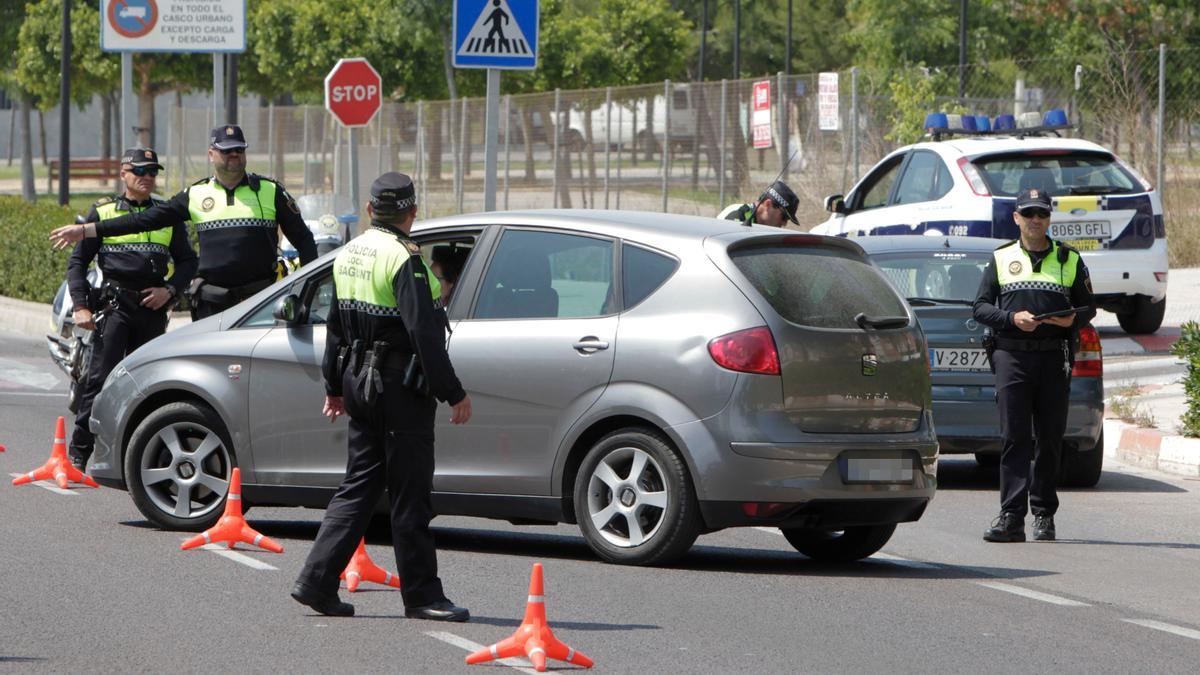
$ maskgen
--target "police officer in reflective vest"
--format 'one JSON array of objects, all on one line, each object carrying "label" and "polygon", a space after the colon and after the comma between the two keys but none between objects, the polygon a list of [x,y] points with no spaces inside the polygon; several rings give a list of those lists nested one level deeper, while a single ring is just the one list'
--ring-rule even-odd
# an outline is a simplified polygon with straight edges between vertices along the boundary
[{"label": "police officer in reflective vest", "polygon": [[447,621],[467,621],[469,613],[446,598],[437,571],[436,549],[429,525],[433,516],[431,496],[434,467],[434,422],[438,399],[452,405],[451,423],[467,423],[472,405],[454,372],[445,348],[447,321],[440,302],[441,288],[409,235],[416,213],[415,189],[409,176],[391,171],[378,178],[371,186],[370,229],[346,244],[334,262],[335,310],[329,316],[323,369],[326,397],[323,411],[332,421],[342,414],[350,415],[346,477],[327,508],[315,542],[291,594],[294,599],[325,615],[352,616],[353,606],[338,599],[339,576],[351,558],[385,489],[389,499],[393,544],[407,617]]},{"label": "police officer in reflective vest", "polygon": [[269,286],[275,279],[279,227],[298,252],[303,265],[317,257],[312,233],[305,224],[294,199],[275,181],[245,171],[247,145],[242,130],[237,125],[224,125],[213,129],[210,139],[209,159],[215,175],[199,181],[172,197],[170,201],[138,214],[129,214],[106,222],[60,227],[50,234],[58,248],[87,236],[109,237],[147,231],[187,221],[192,223],[197,233],[200,257],[198,274],[188,292],[194,320],[221,312]]},{"label": "police officer in reflective vest", "polygon": [[[79,401],[69,452],[72,463],[82,470],[93,451],[93,437],[88,426],[93,400],[112,369],[128,354],[166,331],[168,309],[187,287],[197,268],[197,256],[188,243],[186,230],[181,223],[142,233],[83,240],[77,244],[68,261],[67,276],[75,324],[81,328],[97,330],[91,360]],[[88,221],[106,222],[128,213],[145,211],[162,200],[152,198],[158,172],[162,169],[154,150],[136,148],[124,150],[121,161],[120,179],[126,187],[123,193],[96,201],[88,215]],[[101,293],[95,298],[87,278],[87,270],[94,258],[104,277]],[[175,268],[169,281],[164,281],[172,260]],[[102,313],[102,319],[96,321],[94,313]]]},{"label": "police officer in reflective vest", "polygon": [[795,214],[798,206],[798,200],[795,194],[787,184],[782,181],[775,181],[760,197],[754,204],[732,204],[719,213],[718,218],[737,221],[747,226],[758,224],[768,225],[776,227],[784,227],[787,221],[798,224]]},{"label": "police officer in reflective vest", "polygon": [[[1034,511],[1033,539],[1047,541],[1056,539],[1054,517],[1059,505],[1057,488],[1062,438],[1065,431],[1075,333],[1095,316],[1089,273],[1076,250],[1047,237],[1052,203],[1049,195],[1042,189],[1025,189],[1017,197],[1014,218],[1020,229],[1020,238],[996,249],[985,271],[974,305],[974,318],[994,331],[994,343],[989,349],[995,374],[1003,444],[1001,458],[1001,512],[983,539],[994,542],[1025,542],[1024,520],[1028,510]],[[1035,316],[1079,307],[1077,312],[1038,320]]]}]

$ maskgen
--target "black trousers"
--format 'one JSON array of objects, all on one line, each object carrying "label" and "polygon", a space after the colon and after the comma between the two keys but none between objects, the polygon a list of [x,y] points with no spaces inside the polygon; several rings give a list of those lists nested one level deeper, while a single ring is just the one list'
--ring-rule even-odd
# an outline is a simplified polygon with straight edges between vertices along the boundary
[{"label": "black trousers", "polygon": [[434,419],[437,403],[432,397],[419,396],[401,386],[401,371],[383,370],[384,392],[368,407],[355,387],[354,376],[348,371],[343,379],[344,405],[350,417],[346,476],[327,508],[316,539],[298,580],[326,595],[336,593],[341,575],[367,528],[372,513],[386,487],[388,494],[393,545],[404,604],[411,609],[446,599],[438,575],[435,543],[429,525],[433,517],[431,494],[434,469]]},{"label": "black trousers", "polygon": [[1069,401],[1069,373],[1064,366],[1065,360],[1062,351],[1013,351],[997,349],[992,356],[996,367],[996,384],[1003,442],[1000,471],[1002,511],[1024,516],[1030,510],[1037,516],[1053,516],[1058,508],[1057,483]]},{"label": "black trousers", "polygon": [[152,310],[138,305],[133,298],[122,297],[116,309],[109,312],[98,327],[94,337],[92,357],[78,406],[69,451],[72,457],[86,462],[93,452],[94,438],[88,425],[94,400],[108,375],[124,357],[152,339],[163,334],[166,329],[168,318],[166,310]]}]

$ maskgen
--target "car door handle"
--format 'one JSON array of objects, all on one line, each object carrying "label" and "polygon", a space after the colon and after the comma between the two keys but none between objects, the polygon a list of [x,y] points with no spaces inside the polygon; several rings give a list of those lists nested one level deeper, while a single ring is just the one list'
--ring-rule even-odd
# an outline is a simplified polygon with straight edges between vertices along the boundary
[{"label": "car door handle", "polygon": [[609,342],[601,340],[594,336],[587,336],[574,343],[573,348],[583,353],[593,353],[600,350],[606,350],[609,346]]}]

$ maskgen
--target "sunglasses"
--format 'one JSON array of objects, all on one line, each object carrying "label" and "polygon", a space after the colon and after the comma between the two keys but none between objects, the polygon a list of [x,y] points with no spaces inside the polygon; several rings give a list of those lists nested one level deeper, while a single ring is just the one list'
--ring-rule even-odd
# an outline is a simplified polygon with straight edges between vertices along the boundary
[{"label": "sunglasses", "polygon": [[125,170],[138,177],[148,176],[155,177],[159,174],[159,169],[155,167],[131,167],[131,168]]},{"label": "sunglasses", "polygon": [[1031,218],[1048,219],[1051,214],[1049,210],[1038,208],[1032,208],[1019,211],[1020,215],[1027,218]]},{"label": "sunglasses", "polygon": [[223,155],[240,154],[244,154],[245,150],[244,148],[239,148],[221,149],[217,148],[218,152]]}]

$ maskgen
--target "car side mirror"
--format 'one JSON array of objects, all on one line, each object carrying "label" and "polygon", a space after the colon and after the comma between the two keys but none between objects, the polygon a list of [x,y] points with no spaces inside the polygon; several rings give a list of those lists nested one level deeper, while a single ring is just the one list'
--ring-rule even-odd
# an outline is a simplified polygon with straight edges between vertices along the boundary
[{"label": "car side mirror", "polygon": [[847,209],[845,203],[843,195],[838,194],[834,195],[825,196],[824,203],[824,207],[826,211],[833,213],[843,214],[847,213]]},{"label": "car side mirror", "polygon": [[294,294],[287,294],[276,301],[272,316],[277,320],[290,325],[296,322],[298,317],[299,298]]}]

